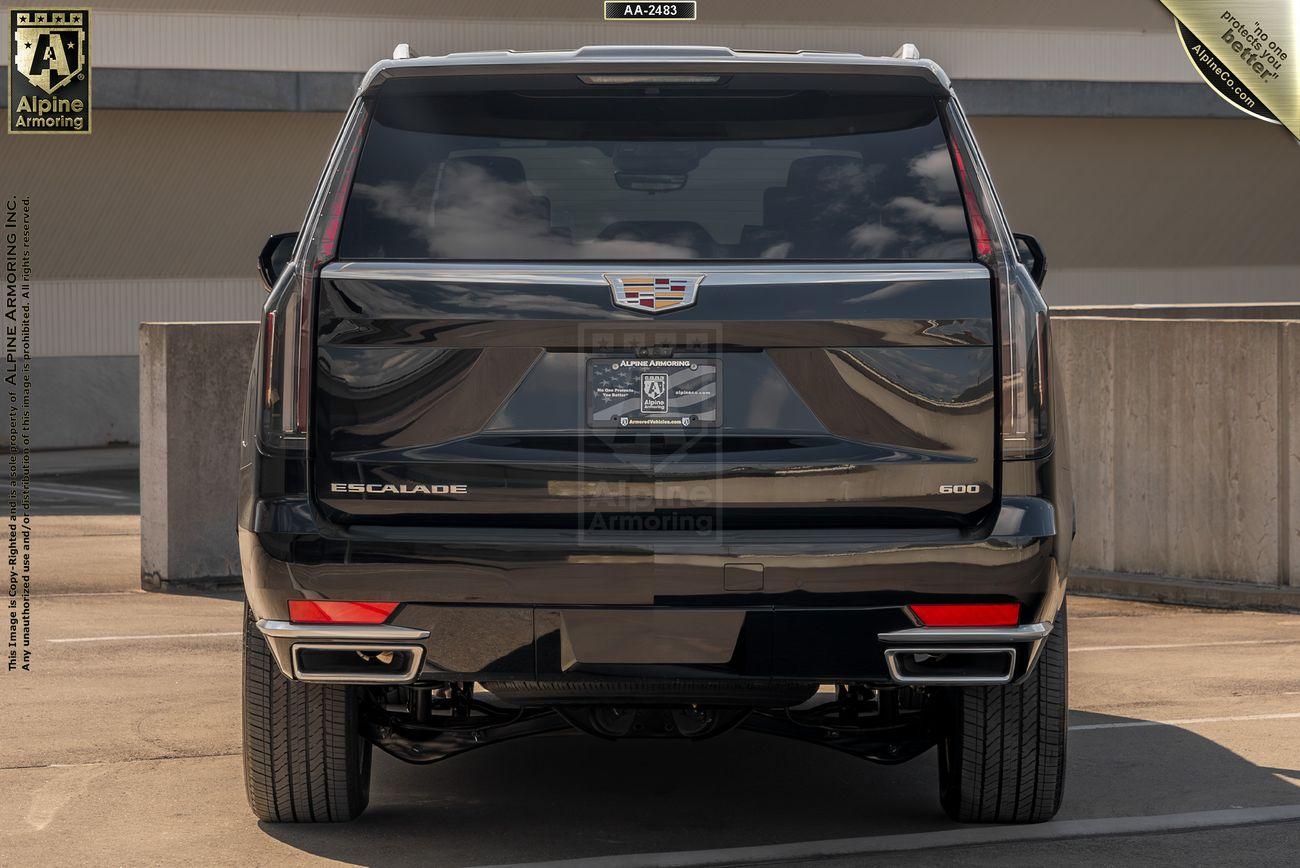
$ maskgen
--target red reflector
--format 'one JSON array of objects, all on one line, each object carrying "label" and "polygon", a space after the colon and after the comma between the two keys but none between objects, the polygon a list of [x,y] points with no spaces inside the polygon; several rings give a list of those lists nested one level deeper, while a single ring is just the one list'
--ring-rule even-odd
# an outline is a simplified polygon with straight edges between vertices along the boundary
[{"label": "red reflector", "polygon": [[376,624],[383,623],[399,605],[395,602],[372,602],[289,600],[290,620],[296,623]]},{"label": "red reflector", "polygon": [[1019,603],[999,603],[997,604],[916,604],[909,607],[923,625],[937,627],[1014,626],[1018,624],[1019,616]]}]

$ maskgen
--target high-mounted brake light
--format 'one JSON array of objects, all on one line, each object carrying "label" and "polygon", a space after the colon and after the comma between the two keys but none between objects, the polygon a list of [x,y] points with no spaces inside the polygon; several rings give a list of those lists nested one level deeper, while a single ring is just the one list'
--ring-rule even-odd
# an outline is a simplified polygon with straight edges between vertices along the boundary
[{"label": "high-mounted brake light", "polygon": [[590,85],[669,85],[692,84],[718,84],[723,80],[721,75],[686,74],[583,74],[578,77],[584,83]]},{"label": "high-mounted brake light", "polygon": [[295,623],[312,624],[330,623],[335,624],[383,624],[399,605],[395,602],[367,602],[345,601],[303,600],[289,600],[290,620]]},{"label": "high-mounted brake light", "polygon": [[968,627],[1013,626],[1019,624],[1019,603],[998,603],[996,604],[915,604],[908,607],[921,624],[928,627]]}]

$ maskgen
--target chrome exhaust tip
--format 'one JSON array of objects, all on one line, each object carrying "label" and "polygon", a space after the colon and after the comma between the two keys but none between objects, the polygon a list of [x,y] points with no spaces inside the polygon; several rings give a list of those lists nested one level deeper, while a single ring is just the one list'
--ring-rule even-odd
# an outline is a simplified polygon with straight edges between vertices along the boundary
[{"label": "chrome exhaust tip", "polygon": [[995,686],[1011,683],[1015,668],[1016,652],[1014,647],[951,647],[915,647],[886,649],[885,656],[891,677],[895,683],[909,685]]},{"label": "chrome exhaust tip", "polygon": [[424,648],[417,645],[388,645],[333,643],[301,643],[293,645],[291,652],[293,676],[298,681],[311,682],[358,684],[376,684],[409,683],[419,674],[423,660]]}]

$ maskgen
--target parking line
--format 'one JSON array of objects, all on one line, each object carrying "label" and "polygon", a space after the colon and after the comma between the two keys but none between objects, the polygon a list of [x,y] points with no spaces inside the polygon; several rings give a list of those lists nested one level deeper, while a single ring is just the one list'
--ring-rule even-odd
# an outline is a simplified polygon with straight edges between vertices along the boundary
[{"label": "parking line", "polygon": [[1142,720],[1095,724],[1087,724],[1068,727],[1071,732],[1077,731],[1156,726],[1177,726],[1223,722],[1286,719],[1300,718],[1300,712],[1288,713],[1260,714],[1182,719],[1163,721],[1148,721]]},{"label": "parking line", "polygon": [[539,868],[630,868],[635,865],[656,868],[694,868],[704,866],[770,863],[852,856],[871,853],[914,851],[975,845],[1105,836],[1121,836],[1231,827],[1300,820],[1300,804],[1281,806],[1231,809],[1173,814],[1054,821],[1036,825],[968,827],[927,832],[705,850],[631,854],[516,864],[513,868],[529,865]]},{"label": "parking line", "polygon": [[149,593],[140,589],[135,590],[95,592],[63,592],[44,594],[46,593],[34,593],[33,597],[41,599],[61,598],[68,597],[101,596],[135,595]]},{"label": "parking line", "polygon": [[1112,645],[1072,647],[1068,650],[1072,653],[1106,651],[1149,650],[1192,648],[1199,647],[1244,646],[1283,644],[1300,644],[1300,639],[1291,638],[1283,639],[1273,639],[1245,640],[1156,644]]},{"label": "parking line", "polygon": [[151,640],[185,638],[224,637],[229,637],[242,635],[242,631],[230,631],[226,632],[164,634],[128,635],[48,639],[46,641],[52,643],[79,643],[105,641]]},{"label": "parking line", "polygon": [[36,483],[31,486],[34,493],[49,494],[110,501],[129,500],[134,501],[134,496],[125,492],[120,492],[109,489],[81,486]]}]

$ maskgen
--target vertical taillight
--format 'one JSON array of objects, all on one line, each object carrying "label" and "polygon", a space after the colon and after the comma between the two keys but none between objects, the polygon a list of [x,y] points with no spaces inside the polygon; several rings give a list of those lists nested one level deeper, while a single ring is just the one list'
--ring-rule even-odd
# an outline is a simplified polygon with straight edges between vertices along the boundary
[{"label": "vertical taillight", "polygon": [[953,141],[952,151],[955,162],[960,190],[967,215],[973,248],[977,259],[987,263],[993,253],[992,240],[984,214],[975,194],[976,187],[972,180],[961,150]]},{"label": "vertical taillight", "polygon": [[273,375],[274,351],[277,339],[276,334],[276,312],[273,308],[265,312],[264,317],[263,344],[263,359],[264,401],[267,407],[273,404],[275,400]]},{"label": "vertical taillight", "polygon": [[345,207],[369,115],[368,103],[359,103],[348,119],[325,173],[322,187],[307,221],[288,274],[269,299],[264,310],[266,348],[264,433],[271,440],[285,446],[302,441],[309,428],[313,363],[315,294],[321,268],[335,257]]},{"label": "vertical taillight", "polygon": [[263,436],[268,445],[293,447],[295,436],[300,436],[296,425],[298,397],[300,307],[303,296],[301,263],[296,261],[288,265],[285,273],[268,299],[264,312],[263,394],[265,402],[262,421]]},{"label": "vertical taillight", "polygon": [[1048,313],[1035,287],[1021,268],[1012,271],[1007,289],[1002,292],[1003,321],[1001,325],[1002,370],[1002,437],[1004,458],[1011,459],[1035,457],[1043,452],[1051,443],[1048,409],[1049,386],[1047,379]]},{"label": "vertical taillight", "polygon": [[1024,266],[1018,261],[1013,242],[1000,213],[987,172],[959,106],[951,102],[946,120],[951,150],[976,258],[989,268],[996,289],[1001,385],[1001,438],[1003,459],[1033,458],[1044,453],[1051,445],[1047,359],[1048,320],[1047,307]]}]

